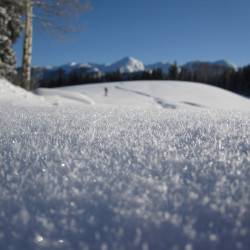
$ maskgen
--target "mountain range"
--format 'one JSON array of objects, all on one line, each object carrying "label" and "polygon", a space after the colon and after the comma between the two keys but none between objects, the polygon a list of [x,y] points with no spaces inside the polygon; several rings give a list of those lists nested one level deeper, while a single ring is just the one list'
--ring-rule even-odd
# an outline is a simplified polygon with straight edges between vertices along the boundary
[{"label": "mountain range", "polygon": [[[52,67],[33,67],[33,77],[40,79],[45,78],[59,70],[63,70],[66,75],[74,71],[80,72],[84,74],[97,74],[104,75],[108,73],[116,72],[118,71],[123,74],[127,74],[145,71],[150,71],[158,69],[162,70],[163,73],[167,74],[173,64],[166,62],[159,62],[152,64],[145,64],[141,61],[135,58],[131,57],[126,57],[111,64],[84,63],[79,63],[73,62],[66,64],[58,66]],[[225,60],[220,60],[215,62],[199,61],[192,61],[180,66],[178,66],[179,68],[193,73],[197,72],[201,72],[205,70],[211,74],[220,74],[228,70],[237,70],[237,67],[231,63]]]}]

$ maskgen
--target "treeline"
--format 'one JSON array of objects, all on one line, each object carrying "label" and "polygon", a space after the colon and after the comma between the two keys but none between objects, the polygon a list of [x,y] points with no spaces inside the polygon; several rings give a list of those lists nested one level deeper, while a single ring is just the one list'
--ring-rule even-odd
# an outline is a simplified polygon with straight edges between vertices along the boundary
[{"label": "treeline", "polygon": [[161,69],[150,70],[146,71],[127,74],[123,74],[118,71],[111,73],[103,74],[99,72],[95,73],[88,73],[77,70],[75,70],[67,74],[63,69],[59,69],[53,72],[50,76],[46,78],[42,78],[38,83],[39,87],[45,87],[49,88],[66,86],[73,85],[86,84],[108,82],[124,81],[147,80],[175,80],[196,82],[205,83],[210,85],[217,86],[230,91],[246,96],[250,96],[250,66],[243,67],[237,70],[230,68],[211,73],[210,71],[205,69],[193,71],[184,68],[180,68],[174,63],[170,68],[168,73],[164,73]]},{"label": "treeline", "polygon": [[239,70],[232,69],[228,69],[223,72],[219,74],[212,75],[204,74],[199,73],[201,72],[191,73],[185,70],[180,73],[178,78],[176,79],[179,80],[197,82],[209,84],[210,85],[219,87],[242,95],[250,97],[250,65],[237,69]]},{"label": "treeline", "polygon": [[158,69],[151,71],[147,71],[132,73],[122,73],[118,71],[113,72],[104,74],[98,73],[83,74],[83,73],[77,70],[70,72],[67,75],[63,69],[58,69],[48,76],[39,80],[38,87],[45,87],[50,88],[68,86],[72,85],[87,84],[95,83],[110,82],[124,81],[147,80],[165,80],[169,79],[168,75],[163,73],[160,69]]}]

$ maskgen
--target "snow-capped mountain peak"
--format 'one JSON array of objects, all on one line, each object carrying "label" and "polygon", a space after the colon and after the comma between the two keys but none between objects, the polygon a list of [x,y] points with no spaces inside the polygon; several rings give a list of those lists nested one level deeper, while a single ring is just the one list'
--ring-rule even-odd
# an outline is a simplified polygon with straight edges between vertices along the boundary
[{"label": "snow-capped mountain peak", "polygon": [[131,73],[143,71],[145,70],[145,67],[143,63],[139,60],[135,58],[131,57],[126,57],[112,64],[108,67],[107,66],[107,71],[110,72],[119,71],[122,73]]}]

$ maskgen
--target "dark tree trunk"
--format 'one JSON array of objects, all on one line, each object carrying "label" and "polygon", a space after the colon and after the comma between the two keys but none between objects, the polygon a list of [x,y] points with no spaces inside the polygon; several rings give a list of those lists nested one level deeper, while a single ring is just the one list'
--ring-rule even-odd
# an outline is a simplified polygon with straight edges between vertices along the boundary
[{"label": "dark tree trunk", "polygon": [[23,79],[25,83],[25,88],[30,89],[31,89],[31,83],[30,85],[31,79],[31,70],[32,52],[32,48],[33,28],[33,9],[31,0],[27,0],[26,3],[26,15],[25,26],[24,39],[23,58],[23,69],[22,75],[23,73]]}]

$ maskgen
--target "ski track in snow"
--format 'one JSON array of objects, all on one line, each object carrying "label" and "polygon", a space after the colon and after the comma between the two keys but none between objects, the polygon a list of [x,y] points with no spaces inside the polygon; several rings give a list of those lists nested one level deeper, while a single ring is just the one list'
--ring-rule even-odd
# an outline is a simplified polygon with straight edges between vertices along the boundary
[{"label": "ski track in snow", "polygon": [[177,107],[176,105],[169,103],[162,99],[158,97],[153,97],[153,96],[143,92],[139,91],[132,90],[128,89],[118,86],[115,86],[117,87],[115,88],[120,90],[129,92],[134,93],[138,95],[140,95],[151,98],[155,101],[154,102],[160,105],[160,107],[170,109],[176,109]]},{"label": "ski track in snow", "polygon": [[214,249],[249,249],[250,239],[250,113],[209,110],[196,111],[153,109],[149,110],[129,108],[99,107],[92,106],[69,109],[59,107],[35,108],[10,107],[1,103],[0,110],[0,163],[0,249],[63,249],[67,250],[80,249],[131,249],[209,250]]}]

